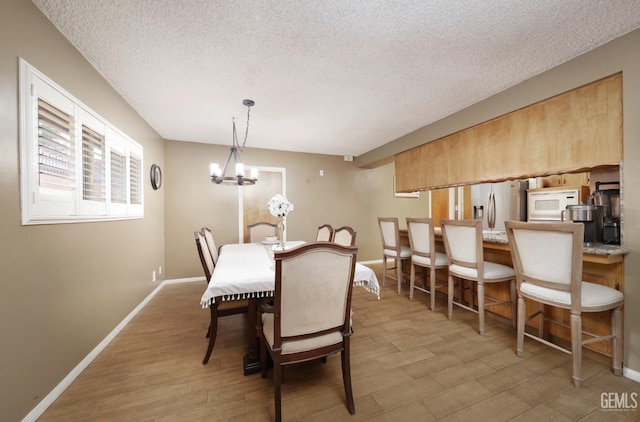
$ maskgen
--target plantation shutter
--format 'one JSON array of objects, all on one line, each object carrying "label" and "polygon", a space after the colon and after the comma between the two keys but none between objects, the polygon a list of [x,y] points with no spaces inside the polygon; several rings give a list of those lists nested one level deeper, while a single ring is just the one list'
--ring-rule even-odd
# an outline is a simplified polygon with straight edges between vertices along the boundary
[{"label": "plantation shutter", "polygon": [[110,154],[111,166],[111,202],[115,203],[126,204],[126,156],[117,152],[118,151],[111,150]]},{"label": "plantation shutter", "polygon": [[130,159],[130,204],[142,204],[142,175],[141,160],[137,157],[131,154]]},{"label": "plantation shutter", "polygon": [[72,136],[74,123],[73,117],[41,99],[38,99],[38,160],[39,186],[61,190],[73,191],[75,184],[75,144]]},{"label": "plantation shutter", "polygon": [[106,202],[106,179],[105,156],[105,137],[83,125],[82,128],[82,150],[83,172],[83,200]]},{"label": "plantation shutter", "polygon": [[144,217],[144,179],[143,175],[144,155],[143,147],[23,60],[19,59],[19,103],[20,199],[22,225],[109,221]]}]

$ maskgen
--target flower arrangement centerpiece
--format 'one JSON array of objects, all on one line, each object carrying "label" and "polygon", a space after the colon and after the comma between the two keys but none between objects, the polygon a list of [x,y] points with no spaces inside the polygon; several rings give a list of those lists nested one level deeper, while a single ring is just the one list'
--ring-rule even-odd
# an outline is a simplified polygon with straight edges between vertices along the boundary
[{"label": "flower arrangement centerpiece", "polygon": [[281,194],[276,194],[269,200],[268,205],[270,213],[275,217],[279,217],[278,229],[279,249],[283,250],[284,246],[283,242],[284,224],[284,219],[289,212],[293,210],[293,205],[286,197]]}]

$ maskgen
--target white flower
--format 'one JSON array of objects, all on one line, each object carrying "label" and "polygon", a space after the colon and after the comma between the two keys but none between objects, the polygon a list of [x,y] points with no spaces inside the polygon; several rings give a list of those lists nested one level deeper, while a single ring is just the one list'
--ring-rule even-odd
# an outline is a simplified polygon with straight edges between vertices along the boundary
[{"label": "white flower", "polygon": [[286,216],[289,212],[293,210],[293,204],[288,201],[288,199],[281,194],[276,194],[269,200],[268,205],[271,215],[281,218]]}]

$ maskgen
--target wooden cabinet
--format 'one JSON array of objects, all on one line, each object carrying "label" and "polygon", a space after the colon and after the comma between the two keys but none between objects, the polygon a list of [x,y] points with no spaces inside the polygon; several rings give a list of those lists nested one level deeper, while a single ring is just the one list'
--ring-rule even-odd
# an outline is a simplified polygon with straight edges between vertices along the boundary
[{"label": "wooden cabinet", "polygon": [[562,174],[554,175],[541,178],[542,183],[542,187],[550,187],[573,186],[590,186],[590,172],[583,172],[585,173],[580,173]]},{"label": "wooden cabinet", "polygon": [[[622,159],[622,74],[616,74],[606,78],[431,142],[396,155],[395,166],[397,188],[398,192],[405,192],[510,179],[518,179],[579,171],[605,165],[617,165]],[[573,176],[567,176],[566,185],[584,185],[569,179]]]}]

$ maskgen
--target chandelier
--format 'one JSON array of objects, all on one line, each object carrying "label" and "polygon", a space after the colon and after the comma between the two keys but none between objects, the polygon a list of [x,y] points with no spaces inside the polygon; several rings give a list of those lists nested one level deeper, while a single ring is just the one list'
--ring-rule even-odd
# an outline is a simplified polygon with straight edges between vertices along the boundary
[{"label": "chandelier", "polygon": [[[230,153],[222,170],[217,163],[210,163],[211,181],[216,184],[245,185],[253,185],[258,179],[258,168],[252,168],[250,172],[250,177],[245,177],[245,172],[244,165],[241,161],[240,156],[240,151],[242,151],[246,143],[249,127],[250,109],[255,103],[253,100],[245,99],[242,104],[247,106],[247,120],[245,137],[241,148],[238,142],[235,122],[235,118],[232,118],[233,132],[232,145]],[[227,176],[227,170],[232,159],[235,164],[235,171],[234,176]]]}]

